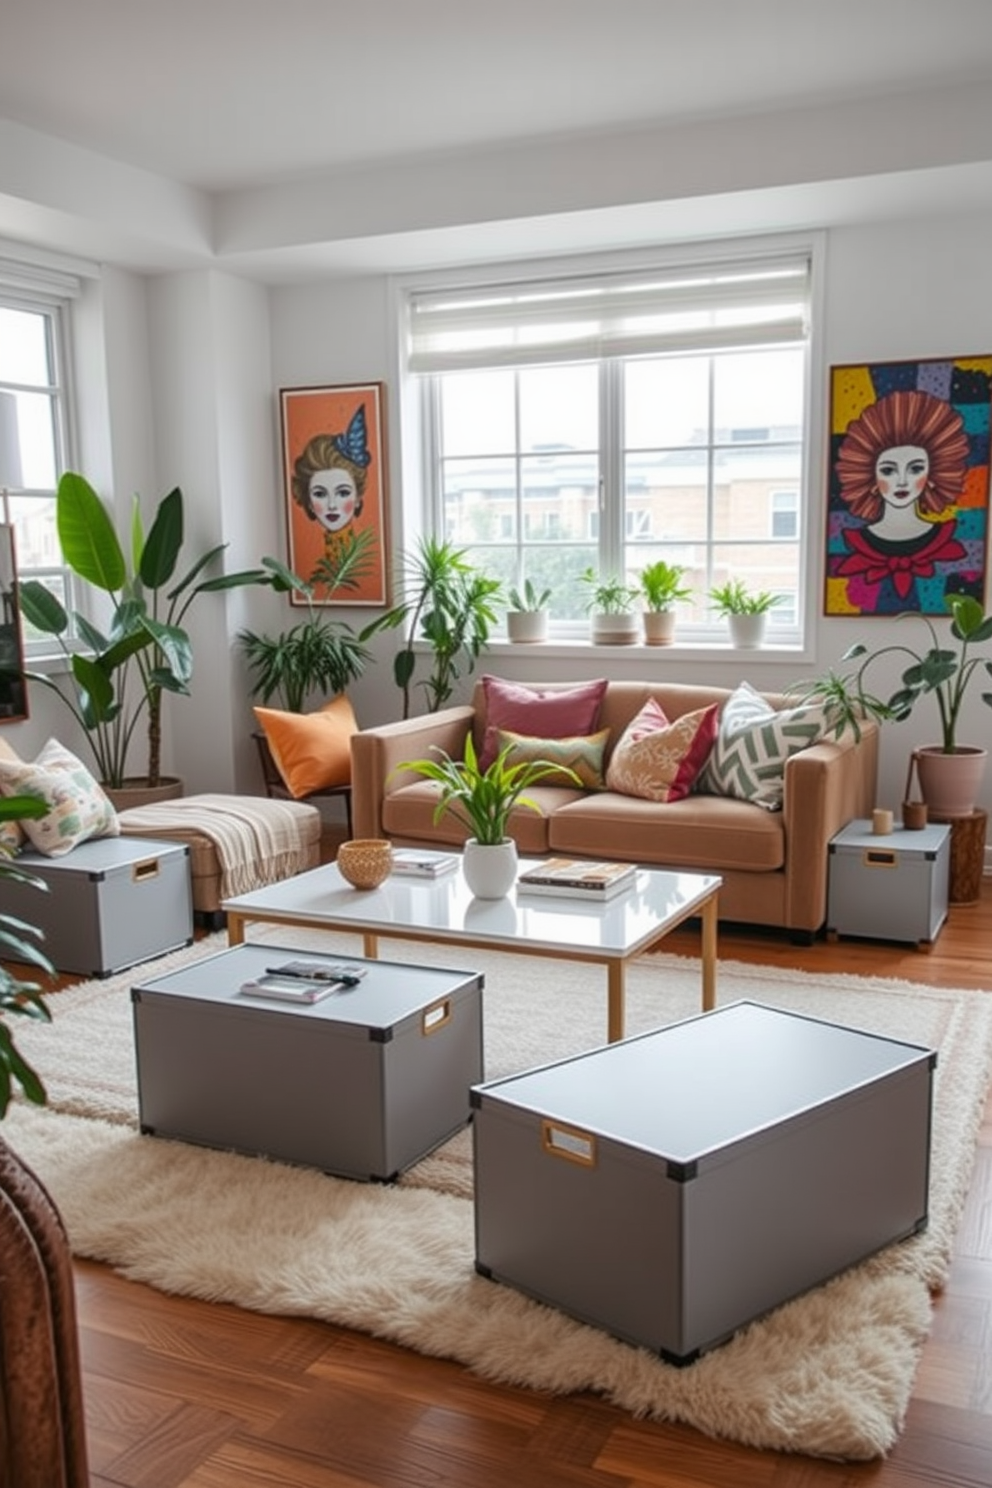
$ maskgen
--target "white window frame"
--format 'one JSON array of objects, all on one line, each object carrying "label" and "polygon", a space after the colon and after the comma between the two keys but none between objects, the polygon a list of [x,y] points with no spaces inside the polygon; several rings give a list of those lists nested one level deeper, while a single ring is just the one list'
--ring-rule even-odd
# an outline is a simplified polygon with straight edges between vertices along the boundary
[{"label": "white window frame", "polygon": [[[826,453],[826,424],[822,409],[825,377],[817,347],[822,323],[826,233],[810,232],[767,238],[656,248],[652,251],[446,270],[394,278],[391,282],[392,313],[396,329],[395,368],[400,416],[396,429],[405,496],[401,522],[406,548],[419,533],[442,530],[442,495],[437,478],[440,445],[437,400],[423,394],[427,379],[410,372],[408,307],[411,295],[426,288],[461,293],[471,286],[514,285],[536,279],[546,282],[557,273],[572,280],[577,274],[628,273],[633,267],[654,270],[699,264],[730,263],[766,255],[803,255],[809,262],[809,322],[805,345],[805,399],[799,498],[799,560],[796,578],[796,627],[780,628],[763,654],[770,660],[769,650],[781,650],[791,667],[800,659],[813,657],[815,646],[815,596],[819,593],[818,566],[823,559],[820,532],[823,500],[821,475]],[[726,650],[725,621],[689,629],[681,625],[678,644],[694,649],[709,647]],[[552,632],[570,643],[579,637],[579,628],[567,622]],[[610,562],[608,534],[599,533],[601,565],[605,572]],[[603,462],[618,458],[619,439]],[[624,493],[618,480],[616,497],[622,510]]]},{"label": "white window frame", "polygon": [[[56,259],[29,261],[7,255],[7,245],[0,243],[0,306],[46,317],[49,338],[52,381],[44,387],[0,381],[0,391],[46,392],[52,400],[55,477],[55,488],[24,488],[9,493],[19,499],[53,499],[62,473],[73,466],[74,400],[72,390],[72,304],[81,292],[80,275]],[[73,574],[65,563],[28,566],[23,543],[18,544],[14,521],[18,582],[58,578],[68,611],[74,606]],[[33,661],[52,655],[52,642],[49,637],[33,641],[23,634],[24,657]],[[75,640],[70,630],[67,641]]]}]

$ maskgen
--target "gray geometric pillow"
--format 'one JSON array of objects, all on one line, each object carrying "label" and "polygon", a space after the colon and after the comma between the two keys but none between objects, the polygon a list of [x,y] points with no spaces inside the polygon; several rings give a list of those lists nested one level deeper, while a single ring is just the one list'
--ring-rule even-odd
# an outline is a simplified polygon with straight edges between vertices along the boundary
[{"label": "gray geometric pillow", "polygon": [[785,764],[787,759],[824,737],[827,725],[821,708],[807,706],[777,711],[745,681],[734,691],[724,706],[716,742],[696,787],[698,792],[747,800],[770,811],[780,810],[783,802]]}]

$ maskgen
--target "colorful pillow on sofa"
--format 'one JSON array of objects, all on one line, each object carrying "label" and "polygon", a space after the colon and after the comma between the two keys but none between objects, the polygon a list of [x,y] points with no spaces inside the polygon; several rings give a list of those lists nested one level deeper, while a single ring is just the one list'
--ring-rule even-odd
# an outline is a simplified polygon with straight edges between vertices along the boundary
[{"label": "colorful pillow on sofa", "polygon": [[62,856],[87,839],[119,835],[120,827],[116,811],[99,784],[76,756],[54,739],[50,739],[33,762],[0,758],[0,790],[6,797],[27,794],[41,797],[49,807],[48,815],[34,820],[25,818],[22,825],[27,838],[36,850],[50,857]]},{"label": "colorful pillow on sofa", "polygon": [[697,786],[698,792],[727,796],[750,801],[768,810],[780,810],[783,802],[785,764],[788,759],[826,736],[827,724],[821,708],[806,706],[777,710],[746,683],[742,683],[731,695],[724,705],[716,741]]},{"label": "colorful pillow on sofa", "polygon": [[590,735],[550,739],[527,736],[504,730],[497,730],[497,754],[508,745],[513,746],[508,762],[513,764],[543,760],[574,771],[579,777],[579,785],[567,775],[548,775],[538,783],[543,786],[571,788],[603,789],[605,784],[603,769],[604,755],[610,732],[605,729]]},{"label": "colorful pillow on sofa", "polygon": [[717,735],[719,706],[715,704],[685,714],[671,723],[656,700],[650,698],[621,736],[610,759],[606,779],[609,790],[644,799],[668,803],[686,798],[706,763]]},{"label": "colorful pillow on sofa", "polygon": [[350,739],[357,730],[357,721],[350,700],[342,693],[315,712],[301,714],[255,706],[253,711],[264,732],[272,757],[291,796],[297,799],[329,787],[349,784],[351,777]]},{"label": "colorful pillow on sofa", "polygon": [[487,674],[482,677],[485,706],[484,733],[479,763],[482,769],[487,769],[498,752],[496,731],[503,730],[534,738],[558,739],[591,735],[596,729],[601,705],[608,684],[605,678],[581,683],[567,688],[553,689],[527,686]]}]

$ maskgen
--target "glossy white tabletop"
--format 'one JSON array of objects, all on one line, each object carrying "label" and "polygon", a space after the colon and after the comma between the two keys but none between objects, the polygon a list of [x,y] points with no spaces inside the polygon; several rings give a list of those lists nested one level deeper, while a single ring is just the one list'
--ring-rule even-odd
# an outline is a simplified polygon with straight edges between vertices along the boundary
[{"label": "glossy white tabletop", "polygon": [[[378,889],[361,891],[349,886],[332,863],[223,902],[222,908],[248,920],[269,918],[395,936],[405,932],[425,938],[456,939],[463,936],[481,944],[541,948],[566,953],[625,957],[650,944],[670,927],[690,915],[720,888],[720,877],[638,868],[634,885],[602,904],[591,905],[571,897],[535,895],[516,889],[500,900],[480,900],[469,892],[460,867],[434,879],[391,876]],[[521,873],[541,860],[520,859]]]}]

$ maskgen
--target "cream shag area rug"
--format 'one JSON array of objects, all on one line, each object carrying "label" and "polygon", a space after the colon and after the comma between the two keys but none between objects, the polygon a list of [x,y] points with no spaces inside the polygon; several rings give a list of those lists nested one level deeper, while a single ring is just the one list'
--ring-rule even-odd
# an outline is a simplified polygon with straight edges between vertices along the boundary
[{"label": "cream shag area rug", "polygon": [[[815,975],[730,963],[719,967],[719,1001],[750,998],[938,1050],[929,1228],[752,1324],[689,1368],[680,1369],[475,1274],[470,1145],[464,1132],[393,1186],[361,1184],[286,1165],[139,1135],[129,986],[224,947],[218,936],[120,977],[88,983],[51,999],[55,1025],[18,1030],[19,1041],[46,1081],[49,1108],[15,1107],[3,1135],[42,1178],[63,1215],[76,1254],[109,1263],[128,1276],[163,1289],[267,1312],[320,1318],[465,1364],[486,1378],[561,1393],[590,1389],[635,1414],[691,1424],[706,1433],[763,1448],[861,1460],[885,1453],[900,1432],[931,1313],[930,1294],[946,1277],[992,1068],[992,994],[938,990],[889,980]],[[386,952],[391,959],[483,970],[486,1077],[492,1078],[600,1045],[605,1041],[605,973],[599,968],[395,943]],[[629,968],[628,1033],[643,1031],[699,1011],[699,963],[655,954]],[[354,939],[257,926],[254,938],[354,955]]]}]

